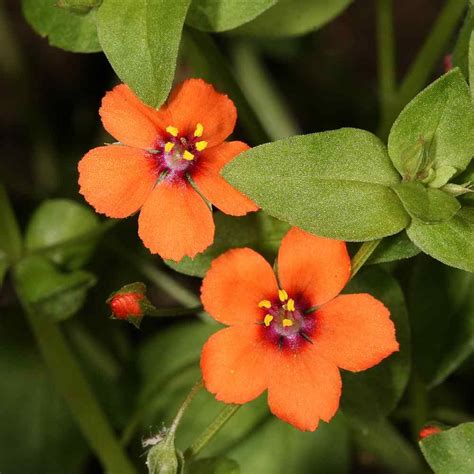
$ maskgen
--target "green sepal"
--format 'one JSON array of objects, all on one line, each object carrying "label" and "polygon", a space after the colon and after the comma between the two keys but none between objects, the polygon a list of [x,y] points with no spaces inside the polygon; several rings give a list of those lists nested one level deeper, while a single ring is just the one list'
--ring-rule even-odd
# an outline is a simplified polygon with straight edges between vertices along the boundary
[{"label": "green sepal", "polygon": [[88,289],[96,284],[96,278],[91,273],[79,270],[67,273],[60,272],[47,258],[40,256],[30,256],[21,260],[15,267],[15,279],[21,290],[22,297],[40,314],[55,321],[61,321],[74,315],[84,303]]},{"label": "green sepal", "polygon": [[460,209],[461,205],[453,195],[445,192],[438,189],[426,187],[422,184],[417,182],[404,182],[393,187],[410,216],[427,223],[437,223],[446,221],[453,217]]},{"label": "green sepal", "polygon": [[161,440],[148,451],[146,464],[147,464],[149,474],[177,474],[183,472],[184,464],[183,454],[175,448],[175,432],[169,431],[162,440]]}]

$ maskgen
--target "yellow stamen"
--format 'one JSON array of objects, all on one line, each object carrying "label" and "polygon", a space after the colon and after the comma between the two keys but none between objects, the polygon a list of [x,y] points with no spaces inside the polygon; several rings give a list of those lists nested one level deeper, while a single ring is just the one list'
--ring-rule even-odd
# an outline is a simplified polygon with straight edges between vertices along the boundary
[{"label": "yellow stamen", "polygon": [[286,309],[289,311],[295,311],[295,304],[294,300],[290,298],[287,303],[286,305]]},{"label": "yellow stamen", "polygon": [[285,301],[288,299],[288,295],[286,291],[281,289],[278,292],[280,301],[284,302]]},{"label": "yellow stamen", "polygon": [[175,137],[178,135],[179,131],[176,127],[172,126],[168,126],[167,128],[166,126],[166,131],[171,135]]},{"label": "yellow stamen", "polygon": [[272,321],[274,319],[272,315],[268,314],[267,314],[264,319],[264,323],[266,327],[268,327]]},{"label": "yellow stamen", "polygon": [[203,133],[204,128],[202,124],[200,123],[198,123],[194,132],[194,136],[197,137],[201,137]]},{"label": "yellow stamen", "polygon": [[174,148],[175,144],[171,142],[167,142],[165,145],[164,149],[166,153],[168,153]]},{"label": "yellow stamen", "polygon": [[263,300],[258,303],[258,307],[263,308],[271,308],[271,302],[268,300]]},{"label": "yellow stamen", "polygon": [[184,159],[188,161],[192,161],[194,159],[194,155],[187,150],[185,150],[182,156],[183,156]]},{"label": "yellow stamen", "polygon": [[200,151],[202,151],[207,147],[208,143],[207,141],[197,141],[195,145],[197,150]]},{"label": "yellow stamen", "polygon": [[290,319],[283,319],[282,323],[283,327],[290,327],[294,324],[292,320]]}]

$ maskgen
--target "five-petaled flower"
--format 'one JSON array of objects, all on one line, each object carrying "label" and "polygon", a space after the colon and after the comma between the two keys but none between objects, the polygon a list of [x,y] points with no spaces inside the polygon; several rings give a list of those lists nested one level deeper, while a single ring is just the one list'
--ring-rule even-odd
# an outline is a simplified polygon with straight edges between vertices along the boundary
[{"label": "five-petaled flower", "polygon": [[237,141],[224,142],[233,131],[237,117],[235,105],[227,96],[219,93],[210,84],[198,79],[189,79],[174,89],[165,105],[157,110],[142,103],[126,85],[119,85],[105,95],[99,112],[105,129],[118,140],[117,144],[95,148],[88,152],[79,163],[79,177],[80,191],[96,211],[115,218],[126,218],[140,209],[139,234],[146,247],[165,258],[179,260],[184,256],[193,257],[211,244],[214,237],[214,224],[210,207],[207,200],[225,213],[238,216],[257,209],[256,205],[226,182],[219,174],[223,166],[248,147],[245,143]]},{"label": "five-petaled flower", "polygon": [[355,372],[373,367],[399,348],[389,310],[379,301],[368,294],[339,294],[350,277],[350,260],[344,242],[317,237],[293,227],[282,241],[278,257],[278,281],[269,263],[253,250],[246,248],[230,250],[214,260],[202,283],[201,296],[205,310],[216,320],[230,326],[217,332],[206,343],[201,354],[201,367],[206,388],[223,402],[241,404],[256,398],[267,388],[269,407],[276,416],[302,430],[316,430],[320,419],[328,422],[338,409],[341,392],[340,368]]}]

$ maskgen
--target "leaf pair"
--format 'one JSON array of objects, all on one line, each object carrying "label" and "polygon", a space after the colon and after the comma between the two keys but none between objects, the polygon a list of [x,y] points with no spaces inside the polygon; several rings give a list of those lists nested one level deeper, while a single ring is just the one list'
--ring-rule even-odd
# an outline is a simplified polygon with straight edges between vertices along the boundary
[{"label": "leaf pair", "polygon": [[[405,229],[413,243],[425,252],[447,264],[474,272],[474,208],[469,206],[469,198],[457,198],[442,188],[451,178],[456,184],[458,175],[467,168],[474,153],[474,112],[468,87],[458,69],[445,75],[419,94],[402,112],[392,128],[387,149],[380,140],[368,132],[356,129],[344,129],[293,137],[254,148],[240,155],[225,167],[223,174],[230,183],[254,200],[263,210],[276,217],[317,235],[348,241],[366,241],[393,235]],[[406,152],[421,139],[426,141],[428,160],[422,163],[432,180],[427,182],[401,180],[406,170]]]}]

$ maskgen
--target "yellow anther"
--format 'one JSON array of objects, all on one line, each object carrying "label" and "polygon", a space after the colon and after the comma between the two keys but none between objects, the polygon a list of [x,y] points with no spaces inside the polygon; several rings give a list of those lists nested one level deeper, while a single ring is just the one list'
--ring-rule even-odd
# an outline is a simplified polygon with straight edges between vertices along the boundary
[{"label": "yellow anther", "polygon": [[274,319],[272,315],[268,314],[267,314],[264,319],[264,323],[267,328],[273,320]]},{"label": "yellow anther", "polygon": [[283,327],[290,327],[294,324],[292,320],[290,319],[283,319],[282,323]]},{"label": "yellow anther", "polygon": [[195,145],[197,150],[200,151],[202,151],[207,147],[208,143],[207,141],[197,141]]},{"label": "yellow anther", "polygon": [[194,132],[194,136],[197,137],[201,137],[203,133],[204,128],[202,124],[200,123],[198,123]]},{"label": "yellow anther", "polygon": [[289,298],[286,305],[286,309],[289,311],[295,311],[295,304],[294,300],[290,298],[290,300]]},{"label": "yellow anther", "polygon": [[280,301],[284,302],[285,301],[288,299],[288,295],[286,291],[281,289],[278,292],[279,297]]},{"label": "yellow anther", "polygon": [[166,126],[166,131],[171,135],[175,137],[178,135],[179,131],[176,127],[172,126],[168,126],[167,128]]},{"label": "yellow anther", "polygon": [[258,307],[263,308],[271,308],[271,302],[268,300],[263,300],[258,303]]},{"label": "yellow anther", "polygon": [[185,150],[182,156],[183,156],[184,159],[188,161],[192,161],[194,159],[194,155],[187,150]]},{"label": "yellow anther", "polygon": [[167,142],[165,145],[164,149],[166,153],[168,153],[174,148],[175,144],[171,142]]}]

